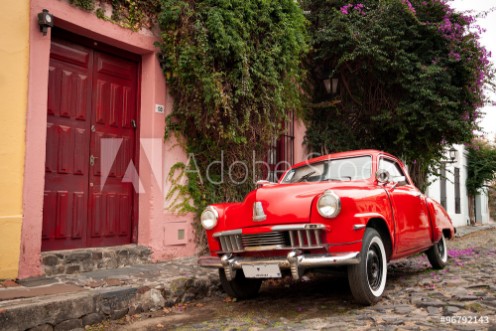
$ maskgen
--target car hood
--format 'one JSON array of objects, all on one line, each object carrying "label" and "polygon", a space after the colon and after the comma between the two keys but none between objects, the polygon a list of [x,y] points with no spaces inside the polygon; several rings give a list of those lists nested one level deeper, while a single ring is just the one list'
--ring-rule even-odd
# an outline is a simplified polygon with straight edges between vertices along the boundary
[{"label": "car hood", "polygon": [[[266,185],[249,193],[244,202],[232,205],[225,211],[225,229],[232,229],[250,227],[309,222],[311,214],[312,204],[313,200],[326,190],[331,189],[335,191],[338,195],[342,194],[344,190],[348,191],[354,188],[358,188],[363,189],[366,185],[362,182],[337,182],[325,181],[327,182],[315,183],[271,184]],[[254,203],[260,203],[266,217],[262,220],[253,220]]]}]

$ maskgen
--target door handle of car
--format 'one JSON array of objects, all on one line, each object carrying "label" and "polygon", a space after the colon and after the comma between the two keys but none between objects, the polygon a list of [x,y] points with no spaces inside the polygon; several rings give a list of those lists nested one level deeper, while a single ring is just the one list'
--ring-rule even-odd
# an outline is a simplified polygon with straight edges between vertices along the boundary
[{"label": "door handle of car", "polygon": [[423,194],[420,192],[414,192],[413,195],[415,197],[419,197]]}]

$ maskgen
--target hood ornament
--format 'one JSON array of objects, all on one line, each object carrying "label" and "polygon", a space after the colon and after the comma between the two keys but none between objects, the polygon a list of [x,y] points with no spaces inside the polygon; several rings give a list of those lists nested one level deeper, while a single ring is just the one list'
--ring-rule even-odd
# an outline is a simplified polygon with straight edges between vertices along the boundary
[{"label": "hood ornament", "polygon": [[257,221],[258,222],[266,220],[266,215],[264,212],[264,210],[261,202],[258,201],[253,204],[253,221]]}]

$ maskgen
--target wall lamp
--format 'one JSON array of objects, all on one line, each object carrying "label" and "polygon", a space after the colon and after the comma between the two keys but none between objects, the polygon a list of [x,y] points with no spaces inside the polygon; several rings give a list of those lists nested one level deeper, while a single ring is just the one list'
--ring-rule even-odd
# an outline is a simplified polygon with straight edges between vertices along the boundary
[{"label": "wall lamp", "polygon": [[445,161],[441,161],[441,163],[455,163],[457,161],[458,155],[458,150],[453,147],[451,147],[448,151],[449,160]]},{"label": "wall lamp", "polygon": [[38,13],[38,23],[40,28],[40,32],[42,32],[44,36],[47,34],[48,28],[53,28],[54,25],[53,20],[54,22],[54,17],[52,14],[51,15],[47,9],[43,9],[42,12]]},{"label": "wall lamp", "polygon": [[327,93],[337,94],[338,85],[339,81],[338,78],[327,78],[329,79],[324,79],[323,82]]}]

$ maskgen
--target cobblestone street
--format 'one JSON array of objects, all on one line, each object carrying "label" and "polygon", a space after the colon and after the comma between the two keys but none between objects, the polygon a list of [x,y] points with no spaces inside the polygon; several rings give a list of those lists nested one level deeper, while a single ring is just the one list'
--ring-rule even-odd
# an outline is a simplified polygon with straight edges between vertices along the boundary
[{"label": "cobblestone street", "polygon": [[450,259],[448,267],[440,271],[430,269],[426,256],[422,255],[390,264],[388,272],[388,281],[384,297],[377,305],[370,307],[359,306],[354,303],[344,273],[310,275],[301,282],[294,282],[288,279],[263,286],[260,296],[255,300],[235,302],[221,292],[203,300],[178,305],[153,312],[127,316],[123,319],[92,326],[91,330],[109,329],[114,330],[167,330],[171,329],[184,330],[330,330],[363,330],[367,329],[388,330],[496,330],[496,229],[472,233],[460,238],[456,238],[448,243]]}]

